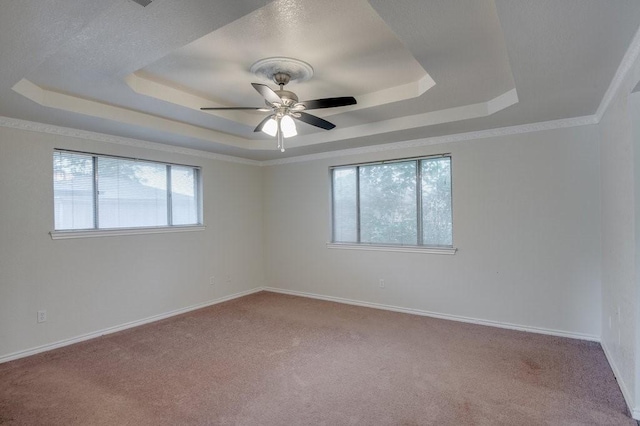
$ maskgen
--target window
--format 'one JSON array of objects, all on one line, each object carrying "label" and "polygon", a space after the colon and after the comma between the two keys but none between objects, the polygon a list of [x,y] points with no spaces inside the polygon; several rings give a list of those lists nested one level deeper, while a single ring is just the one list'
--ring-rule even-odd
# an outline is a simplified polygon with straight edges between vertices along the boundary
[{"label": "window", "polygon": [[337,243],[348,243],[409,246],[444,247],[452,247],[451,157],[446,154],[435,157],[429,157],[335,167],[331,169],[332,179],[333,229],[332,242]]},{"label": "window", "polygon": [[133,159],[57,150],[53,153],[54,187],[55,230],[76,230],[163,227],[201,224],[200,177],[200,169],[196,167],[161,163]]}]

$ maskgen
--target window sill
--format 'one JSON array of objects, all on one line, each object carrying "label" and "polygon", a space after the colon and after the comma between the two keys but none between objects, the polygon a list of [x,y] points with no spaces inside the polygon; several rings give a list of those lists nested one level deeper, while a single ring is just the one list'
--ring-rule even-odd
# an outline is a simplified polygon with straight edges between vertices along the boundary
[{"label": "window sill", "polygon": [[451,247],[439,247],[405,246],[382,245],[366,244],[344,243],[327,243],[327,248],[332,249],[360,250],[375,251],[405,252],[410,253],[437,254],[446,255],[454,255],[458,249]]},{"label": "window sill", "polygon": [[122,228],[108,229],[86,230],[52,231],[49,234],[53,240],[64,239],[103,237],[129,235],[138,235],[151,234],[168,233],[198,231],[202,231],[207,228],[203,225],[189,225],[187,226],[155,227],[143,228]]}]

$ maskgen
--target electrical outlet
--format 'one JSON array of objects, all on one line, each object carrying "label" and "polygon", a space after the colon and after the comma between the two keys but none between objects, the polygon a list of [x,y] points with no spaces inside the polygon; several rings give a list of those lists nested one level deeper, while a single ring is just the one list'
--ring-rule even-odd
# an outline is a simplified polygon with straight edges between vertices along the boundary
[{"label": "electrical outlet", "polygon": [[379,282],[379,287],[381,288],[385,288],[385,281],[384,279],[380,279]]},{"label": "electrical outlet", "polygon": [[47,321],[47,315],[46,310],[41,310],[37,311],[37,321],[38,323],[42,323]]},{"label": "electrical outlet", "polygon": [[210,279],[210,284],[211,286],[215,286],[215,276],[211,276]]},{"label": "electrical outlet", "polygon": [[612,327],[612,319],[611,315],[609,315],[608,320],[609,325],[609,329],[613,328]]}]

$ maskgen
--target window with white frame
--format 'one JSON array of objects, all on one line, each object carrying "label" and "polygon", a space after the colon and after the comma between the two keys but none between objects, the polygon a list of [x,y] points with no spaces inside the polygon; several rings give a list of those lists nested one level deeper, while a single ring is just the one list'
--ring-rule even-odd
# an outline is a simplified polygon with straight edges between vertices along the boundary
[{"label": "window with white frame", "polygon": [[452,247],[451,157],[448,155],[331,167],[332,191],[332,242],[337,243],[437,247]]},{"label": "window with white frame", "polygon": [[182,226],[202,224],[201,206],[200,171],[198,167],[164,163],[133,159],[59,150],[53,152],[54,188],[55,230],[80,230]]}]

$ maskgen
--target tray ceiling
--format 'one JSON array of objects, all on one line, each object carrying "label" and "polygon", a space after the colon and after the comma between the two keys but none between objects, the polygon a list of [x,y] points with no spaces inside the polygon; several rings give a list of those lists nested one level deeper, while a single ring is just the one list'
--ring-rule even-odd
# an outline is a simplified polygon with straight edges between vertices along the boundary
[{"label": "tray ceiling", "polygon": [[[261,160],[476,130],[583,116],[594,114],[640,22],[640,2],[629,0],[603,2],[596,0],[542,0],[534,2],[503,0],[410,1],[360,0],[292,0],[258,1],[156,0],[144,8],[129,0],[105,1],[74,0],[47,2],[28,0],[0,5],[0,115]],[[298,136],[287,140],[287,152],[275,151],[275,140],[253,130],[267,113],[251,112],[200,112],[202,106],[263,106],[263,101],[249,83],[265,82],[248,70],[255,61],[272,56],[294,57],[309,63],[315,69],[312,79],[286,86],[302,99],[355,95],[358,105],[317,111],[317,115],[338,125],[329,132],[300,123]]]}]

